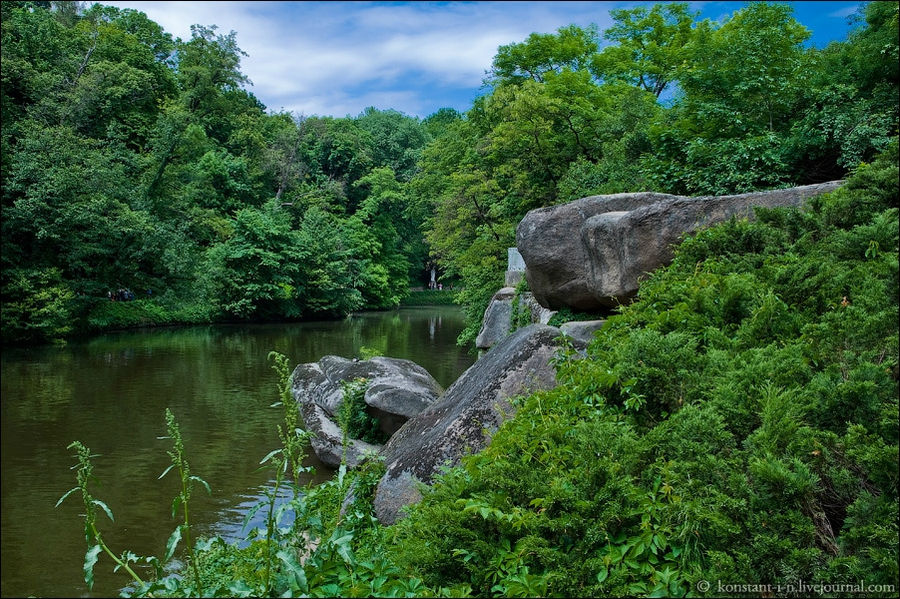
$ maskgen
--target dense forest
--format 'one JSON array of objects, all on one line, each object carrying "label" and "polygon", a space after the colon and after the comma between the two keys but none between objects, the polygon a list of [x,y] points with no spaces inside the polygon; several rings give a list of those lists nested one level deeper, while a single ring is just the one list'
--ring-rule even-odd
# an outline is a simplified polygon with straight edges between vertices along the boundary
[{"label": "dense forest", "polygon": [[[190,41],[175,40],[142,13],[95,4],[84,11],[76,3],[4,2],[2,6],[2,262],[3,341],[45,340],[108,326],[236,319],[267,319],[343,315],[358,309],[395,307],[424,269],[428,254],[420,231],[423,217],[406,194],[423,148],[439,133],[451,112],[420,121],[391,110],[368,109],[356,118],[309,117],[270,112],[246,89],[234,33],[220,34],[215,27],[193,26]],[[108,293],[139,301],[129,304],[108,301]]]},{"label": "dense forest", "polygon": [[[528,210],[598,193],[647,190],[685,194],[719,194],[843,179],[847,184],[799,209],[758,210],[754,221],[734,220],[685,238],[670,265],[648,276],[634,302],[615,311],[586,351],[557,356],[558,387],[516,400],[517,413],[497,430],[486,450],[447,470],[397,524],[384,528],[372,515],[371,493],[384,468],[376,459],[316,487],[295,488],[294,499],[275,510],[275,489],[267,506],[267,528],[240,547],[216,538],[191,543],[187,506],[193,484],[176,421],[167,413],[174,467],[183,480],[172,514],[182,505],[185,522],[170,539],[164,562],[173,557],[184,530],[185,568],[174,574],[125,551],[118,560],[142,572],[127,592],[163,596],[897,596],[898,572],[898,227],[898,3],[863,4],[848,40],[820,49],[805,46],[810,32],[792,17],[790,4],[750,3],[723,22],[699,21],[686,4],[668,3],[612,11],[614,25],[606,30],[570,26],[498,47],[482,94],[465,114],[446,108],[424,119],[372,108],[355,117],[337,118],[271,113],[247,90],[234,34],[196,25],[189,41],[174,39],[139,11],[59,2],[3,2],[2,7],[2,298],[4,342],[40,341],[121,324],[316,317],[397,305],[431,263],[463,288],[458,297],[472,322],[462,341],[472,340],[489,294],[502,285],[506,248],[514,244],[514,227]],[[281,448],[265,457],[279,483],[302,476],[303,441],[290,391],[290,363],[275,357],[285,415]],[[91,451],[76,442],[78,485],[86,511],[86,581],[104,548],[96,517],[110,509],[90,493]],[[107,293],[133,290],[134,301],[109,301]]]},{"label": "dense forest", "polygon": [[[2,11],[2,341],[44,341],[111,326],[223,320],[328,317],[359,309],[394,307],[436,262],[446,280],[463,283],[460,299],[472,323],[461,341],[472,341],[489,295],[501,285],[506,248],[514,245],[514,227],[528,210],[597,193],[644,190],[690,194],[720,194],[838,179],[885,147],[898,126],[897,4],[879,1],[867,5],[849,39],[820,50],[804,46],[810,32],[792,18],[788,4],[752,3],[723,23],[699,21],[684,3],[612,11],[615,24],[606,31],[570,26],[498,48],[484,91],[465,115],[446,108],[424,119],[372,107],[356,117],[336,118],[269,112],[248,90],[234,31],[225,35],[212,26],[193,26],[191,40],[177,40],[139,11],[69,2],[3,2]],[[138,301],[128,304],[104,301],[121,290]]]}]

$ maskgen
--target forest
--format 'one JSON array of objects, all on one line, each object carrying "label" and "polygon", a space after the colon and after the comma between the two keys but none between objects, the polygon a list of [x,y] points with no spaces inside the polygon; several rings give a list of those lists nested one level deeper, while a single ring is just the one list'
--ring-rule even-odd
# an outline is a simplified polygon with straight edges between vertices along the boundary
[{"label": "forest", "polygon": [[[723,194],[839,179],[884,148],[898,129],[897,11],[893,3],[869,3],[849,39],[820,50],[804,46],[810,31],[793,19],[788,4],[753,3],[722,24],[697,20],[686,4],[670,3],[612,12],[616,24],[605,31],[571,26],[499,47],[481,95],[464,115],[447,107],[423,119],[373,107],[353,118],[316,117],[268,111],[248,90],[235,35],[197,24],[189,40],[175,39],[141,12],[96,4],[87,8],[72,2],[3,2],[2,13],[2,338],[4,343],[43,342],[105,328],[141,324],[334,317],[356,310],[394,307],[423,278],[426,266],[438,265],[444,279],[464,288],[457,300],[466,307],[470,325],[460,342],[471,343],[490,294],[501,286],[506,248],[514,245],[514,227],[528,210],[598,193],[648,190],[684,194]],[[125,289],[140,301],[127,305],[107,299]]]},{"label": "forest", "polygon": [[[798,210],[758,210],[756,221],[734,220],[684,239],[672,264],[650,275],[632,304],[618,308],[583,356],[574,351],[557,359],[559,387],[517,400],[517,414],[497,431],[487,449],[447,471],[397,525],[383,528],[371,514],[371,490],[381,473],[378,462],[294,494],[292,524],[280,528],[271,506],[267,533],[240,548],[212,538],[190,543],[185,491],[186,568],[177,576],[162,572],[130,589],[137,594],[193,596],[788,596],[772,585],[846,585],[817,596],[895,596],[898,571],[898,206],[899,67],[897,2],[864,3],[849,38],[821,49],[805,46],[810,34],[785,3],[750,3],[723,22],[701,21],[685,2],[614,10],[610,29],[570,26],[498,47],[482,94],[465,113],[445,108],[423,119],[372,107],[356,117],[338,118],[271,113],[247,90],[234,33],[197,25],[190,40],[175,39],[142,13],[95,4],[86,10],[69,3],[3,2],[2,7],[2,341],[44,342],[84,332],[132,324],[334,317],[365,308],[396,307],[432,263],[456,285],[470,324],[459,342],[472,343],[489,296],[500,286],[516,225],[529,210],[594,194],[644,190],[709,196],[844,179],[846,185]],[[95,516],[107,507],[89,491],[91,452],[74,443],[87,518],[86,578],[102,550]],[[267,456],[287,480],[301,475],[302,434],[293,437],[297,411],[286,410],[281,449]],[[178,444],[171,454],[188,490],[193,482]],[[278,361],[284,406],[290,402],[289,366]],[[117,289],[132,290],[135,301],[109,301]],[[171,437],[180,441],[176,422],[167,420]]]}]

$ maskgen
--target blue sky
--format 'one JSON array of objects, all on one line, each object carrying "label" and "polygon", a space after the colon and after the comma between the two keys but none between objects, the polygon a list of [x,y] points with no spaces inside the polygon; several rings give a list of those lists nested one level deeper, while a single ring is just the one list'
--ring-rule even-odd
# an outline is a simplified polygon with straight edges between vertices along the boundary
[{"label": "blue sky", "polygon": [[[567,24],[596,24],[602,31],[611,24],[609,10],[653,3],[631,2],[458,2],[199,2],[108,1],[103,3],[140,10],[175,36],[189,40],[191,24],[217,25],[220,32],[237,31],[237,43],[249,56],[243,58],[241,68],[254,85],[248,87],[271,111],[285,110],[305,115],[356,116],[369,106],[400,111],[413,116],[424,117],[445,106],[465,111],[481,91],[481,84],[499,45],[523,41],[531,32],[550,33]],[[847,19],[857,11],[860,2],[793,2],[795,18],[812,31],[811,44],[821,48],[833,40],[845,40],[851,28]],[[690,2],[692,10],[701,11],[701,18],[725,19],[746,2]]]}]

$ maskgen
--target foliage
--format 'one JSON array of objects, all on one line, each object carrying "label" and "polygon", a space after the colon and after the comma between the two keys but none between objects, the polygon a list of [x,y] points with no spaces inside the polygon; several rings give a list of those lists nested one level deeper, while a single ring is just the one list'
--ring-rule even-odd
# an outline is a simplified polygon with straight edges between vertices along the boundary
[{"label": "foliage", "polygon": [[637,301],[613,316],[584,357],[574,352],[558,361],[558,388],[521,399],[516,417],[502,425],[487,449],[445,474],[397,527],[391,554],[398,565],[420,574],[427,585],[471,584],[474,593],[580,596],[684,595],[701,580],[754,580],[761,584],[854,583],[897,585],[898,528],[891,517],[876,525],[861,515],[897,511],[898,310],[897,141],[872,165],[860,167],[844,188],[813,201],[807,210],[759,210],[757,222],[733,221],[695,234],[678,248],[674,264],[655,273],[640,289]]},{"label": "foliage", "polygon": [[352,381],[341,381],[343,397],[337,416],[338,421],[346,441],[350,439],[357,439],[369,443],[375,443],[380,444],[386,442],[386,436],[380,428],[379,419],[368,414],[365,396],[368,386],[366,379],[360,378]]},{"label": "foliage", "polygon": [[510,333],[518,329],[532,324],[532,316],[530,308],[524,302],[523,293],[530,291],[524,275],[517,285],[512,299],[510,321]]},{"label": "foliage", "polygon": [[418,306],[441,305],[453,305],[457,294],[457,290],[447,289],[433,290],[411,291],[399,304],[403,306]]},{"label": "foliage", "polygon": [[[192,25],[190,40],[177,40],[140,12],[95,4],[11,2],[3,5],[2,32],[2,229],[2,274],[3,343],[44,342],[98,329],[175,322],[289,319],[344,315],[355,309],[395,307],[405,295],[410,281],[424,269],[428,251],[419,226],[425,217],[405,189],[431,133],[421,120],[397,112],[368,109],[356,118],[309,118],[267,111],[247,89],[235,32],[222,33],[214,26]],[[166,302],[140,306],[101,305],[109,289],[151,289]]]},{"label": "foliage", "polygon": [[186,458],[182,437],[178,425],[172,412],[168,408],[165,412],[168,436],[172,439],[173,447],[168,453],[173,463],[159,476],[160,480],[173,468],[177,469],[180,477],[181,489],[173,502],[171,515],[176,516],[177,509],[181,507],[184,517],[184,523],[175,529],[167,542],[166,553],[163,561],[168,562],[173,556],[178,542],[184,537],[190,562],[194,576],[194,584],[198,594],[202,594],[202,587],[193,545],[191,539],[191,528],[189,516],[189,501],[192,494],[194,482],[199,482],[211,493],[209,486],[203,479],[191,474],[189,464]]}]

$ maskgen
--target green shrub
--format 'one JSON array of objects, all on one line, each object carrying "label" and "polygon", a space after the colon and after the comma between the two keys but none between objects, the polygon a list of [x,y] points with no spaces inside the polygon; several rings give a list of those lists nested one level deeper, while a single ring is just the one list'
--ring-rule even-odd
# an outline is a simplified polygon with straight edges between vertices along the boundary
[{"label": "green shrub", "polygon": [[400,306],[417,306],[440,305],[454,305],[456,302],[457,290],[447,289],[433,290],[412,291],[404,298],[400,302]]},{"label": "green shrub", "polygon": [[368,386],[366,379],[359,378],[352,381],[341,381],[343,398],[338,415],[338,421],[345,436],[349,439],[357,439],[370,443],[383,444],[386,440],[386,435],[380,428],[379,420],[369,414],[365,400],[365,394]]},{"label": "green shrub", "polygon": [[655,272],[640,288],[637,301],[614,315],[583,358],[574,353],[558,359],[558,388],[522,399],[517,414],[493,435],[491,445],[442,477],[398,525],[389,553],[401,569],[417,572],[430,587],[469,583],[476,595],[544,594],[554,596],[684,595],[702,580],[753,581],[759,584],[898,584],[898,295],[897,142],[870,166],[861,167],[844,188],[811,202],[807,210],[760,210],[757,222],[735,220],[695,234],[680,244],[673,265]]}]

